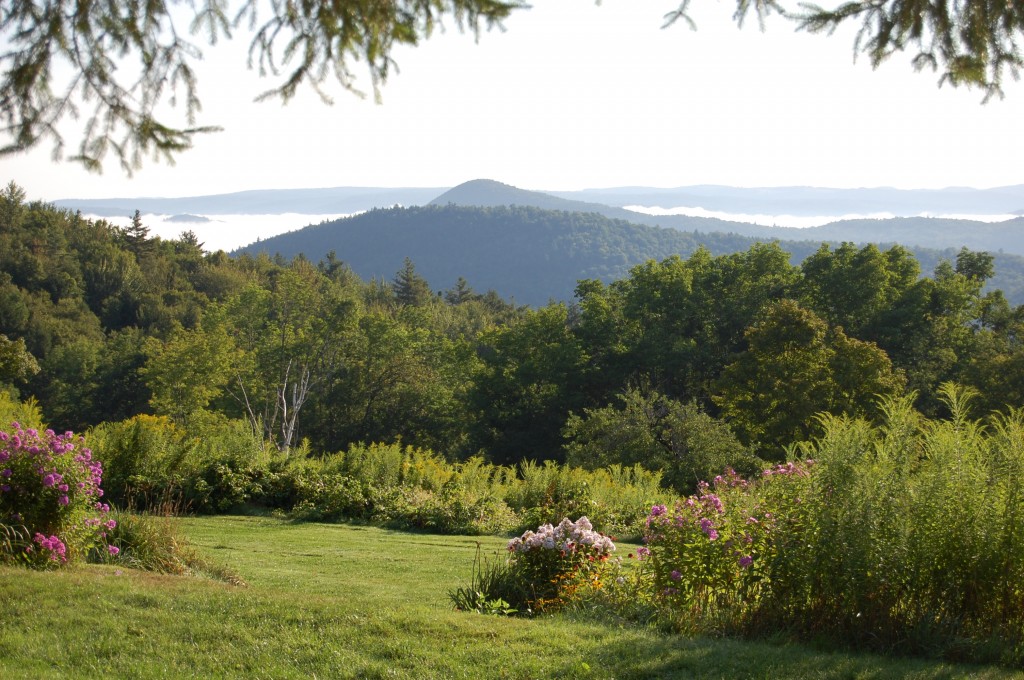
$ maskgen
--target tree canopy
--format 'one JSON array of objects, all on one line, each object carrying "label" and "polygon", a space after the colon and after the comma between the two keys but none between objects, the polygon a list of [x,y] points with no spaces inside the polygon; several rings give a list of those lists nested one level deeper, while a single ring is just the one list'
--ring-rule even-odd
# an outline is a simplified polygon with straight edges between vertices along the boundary
[{"label": "tree canopy", "polygon": [[[202,57],[201,42],[211,45],[245,31],[249,32],[248,66],[277,80],[260,98],[291,99],[301,87],[310,87],[329,103],[327,81],[333,78],[345,90],[359,93],[353,64],[362,64],[375,95],[395,66],[391,51],[398,45],[416,45],[447,20],[475,34],[499,24],[515,10],[529,7],[523,0],[337,0],[333,2],[270,0],[268,7],[254,0],[202,0],[185,7],[171,0],[50,1],[0,0],[0,97],[1,157],[52,141],[55,160],[64,157],[63,120],[83,120],[76,149],[68,158],[99,171],[107,154],[113,154],[127,173],[139,167],[145,155],[169,161],[192,145],[195,136],[218,128],[196,124],[199,105],[195,65]],[[875,67],[897,51],[916,50],[913,67],[941,70],[940,83],[983,87],[987,96],[1001,95],[1004,75],[1018,76],[1022,61],[1018,40],[1024,26],[1024,9],[1019,1],[851,0],[831,10],[801,3],[796,11],[778,0],[738,0],[734,17],[740,25],[752,10],[762,19],[772,13],[792,20],[801,31],[830,32],[843,24],[861,22],[853,50],[867,54]],[[694,26],[687,12],[691,0],[685,0],[666,16],[666,26],[681,20]],[[166,105],[182,107],[184,126],[167,118]]]}]

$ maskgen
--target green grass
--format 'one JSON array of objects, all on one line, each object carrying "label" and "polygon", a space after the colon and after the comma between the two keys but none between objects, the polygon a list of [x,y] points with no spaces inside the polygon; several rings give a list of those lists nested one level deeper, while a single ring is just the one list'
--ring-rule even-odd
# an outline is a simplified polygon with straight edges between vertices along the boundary
[{"label": "green grass", "polygon": [[[185,531],[204,555],[237,572],[249,585],[241,587],[203,578],[164,576],[108,566],[85,566],[63,571],[37,572],[0,566],[0,678],[118,677],[363,678],[660,678],[664,677],[739,678],[1015,678],[1008,670],[830,652],[800,646],[684,638],[629,624],[558,616],[527,620],[452,612],[446,591],[469,580],[476,538],[401,533],[366,527],[289,523],[271,519],[223,517],[182,520]],[[501,551],[504,541],[485,537],[487,551]]]}]

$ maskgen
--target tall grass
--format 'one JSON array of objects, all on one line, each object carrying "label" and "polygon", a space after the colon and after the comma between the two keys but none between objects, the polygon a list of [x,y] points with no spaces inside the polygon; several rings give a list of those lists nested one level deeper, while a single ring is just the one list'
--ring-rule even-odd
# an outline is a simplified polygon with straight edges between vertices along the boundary
[{"label": "tall grass", "polygon": [[587,515],[600,530],[619,535],[638,535],[647,509],[664,496],[658,473],[618,466],[591,471],[548,463],[541,465],[527,462],[516,468],[490,464],[478,457],[454,463],[431,451],[395,443],[355,444],[346,451],[317,456],[302,448],[281,454],[254,438],[246,424],[222,419],[193,425],[188,431],[163,417],[138,416],[122,422],[100,424],[89,433],[89,441],[105,465],[105,489],[115,505],[146,508],[169,496],[184,503],[194,513],[219,513],[256,508],[283,512],[299,519],[326,521],[367,521],[393,527],[468,534],[510,533],[541,524]]},{"label": "tall grass", "polygon": [[[723,513],[705,515],[720,530],[716,541],[700,533],[699,522],[681,506],[652,519],[654,562],[659,565],[660,585],[675,590],[674,580],[686,584],[712,573],[719,592],[702,611],[669,595],[663,598],[681,622],[701,631],[713,626],[759,634],[789,633],[806,638],[824,638],[890,651],[931,654],[953,659],[996,660],[1017,665],[1024,663],[1024,500],[1019,488],[1024,467],[1024,411],[1014,410],[983,423],[969,418],[970,391],[947,385],[941,391],[950,415],[944,420],[926,420],[912,410],[910,398],[886,402],[882,426],[847,418],[823,417],[823,436],[792,450],[793,459],[814,461],[794,474],[771,474],[747,487],[719,485],[712,490],[724,505]],[[690,546],[685,560],[678,545]]]}]

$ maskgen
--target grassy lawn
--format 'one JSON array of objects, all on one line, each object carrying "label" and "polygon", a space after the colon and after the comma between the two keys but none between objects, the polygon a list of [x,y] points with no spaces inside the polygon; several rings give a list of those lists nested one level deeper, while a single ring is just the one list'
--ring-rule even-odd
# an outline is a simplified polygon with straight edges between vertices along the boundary
[{"label": "grassy lawn", "polygon": [[[1021,677],[1006,670],[828,652],[800,646],[684,638],[635,626],[554,616],[528,620],[452,612],[446,590],[468,581],[477,538],[401,533],[366,527],[292,523],[260,518],[221,517],[182,520],[187,535],[206,555],[238,572],[249,585],[243,587],[201,578],[170,577],[105,566],[85,566],[63,571],[37,572],[0,566],[0,678],[95,677],[118,678],[183,677],[299,678],[637,678],[690,677],[723,678],[994,678]],[[488,552],[501,551],[505,541],[489,537],[482,540]]]}]

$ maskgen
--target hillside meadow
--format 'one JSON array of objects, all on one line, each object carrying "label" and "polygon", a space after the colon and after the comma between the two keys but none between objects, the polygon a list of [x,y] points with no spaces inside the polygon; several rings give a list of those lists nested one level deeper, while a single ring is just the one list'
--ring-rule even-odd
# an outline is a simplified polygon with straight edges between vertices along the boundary
[{"label": "hillside meadow", "polygon": [[8,566],[0,567],[0,671],[3,678],[119,677],[374,678],[398,677],[433,678],[650,678],[673,677],[748,678],[1019,678],[1008,670],[834,652],[796,645],[689,638],[580,611],[527,619],[453,611],[446,592],[467,579],[478,541],[491,553],[503,551],[505,539],[406,533],[362,526],[289,523],[278,519],[229,516],[176,520],[203,555],[237,573],[246,585],[235,585],[201,576],[168,576],[105,565],[90,565],[52,571],[34,571]]}]

